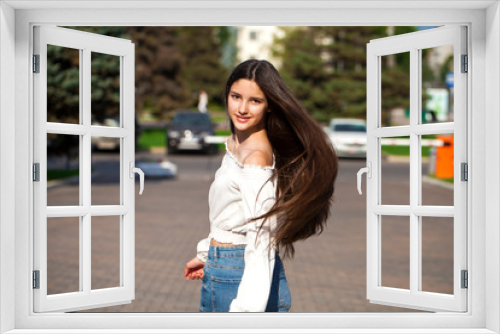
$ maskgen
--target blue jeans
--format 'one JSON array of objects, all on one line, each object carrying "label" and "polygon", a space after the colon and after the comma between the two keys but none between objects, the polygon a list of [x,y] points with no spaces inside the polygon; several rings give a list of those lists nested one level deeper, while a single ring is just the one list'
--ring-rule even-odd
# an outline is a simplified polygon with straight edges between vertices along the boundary
[{"label": "blue jeans", "polygon": [[[238,289],[243,273],[245,265],[244,260],[244,256],[245,246],[234,246],[230,247],[210,246],[207,260],[204,267],[204,273],[201,291],[200,308],[200,312],[228,312],[231,302],[236,298]],[[291,295],[285,275],[283,263],[276,253],[272,283],[269,298],[265,312],[288,312],[291,306]]]}]

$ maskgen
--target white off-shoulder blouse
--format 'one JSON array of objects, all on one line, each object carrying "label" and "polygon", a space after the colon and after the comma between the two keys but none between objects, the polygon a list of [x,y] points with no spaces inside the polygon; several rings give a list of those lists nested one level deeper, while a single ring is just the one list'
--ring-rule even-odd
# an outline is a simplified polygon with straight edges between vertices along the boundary
[{"label": "white off-shoulder blouse", "polygon": [[197,248],[197,256],[201,261],[206,262],[211,238],[221,243],[231,243],[235,245],[246,245],[244,254],[245,268],[236,299],[232,300],[229,312],[264,312],[267,305],[272,279],[275,260],[275,247],[271,246],[276,225],[276,218],[268,219],[261,230],[262,220],[253,221],[249,220],[268,212],[275,202],[276,178],[269,180],[273,173],[275,165],[265,167],[240,163],[229,150],[226,142],[226,154],[223,159],[221,166],[217,171],[209,192],[209,208],[210,230],[209,236],[198,243]]}]

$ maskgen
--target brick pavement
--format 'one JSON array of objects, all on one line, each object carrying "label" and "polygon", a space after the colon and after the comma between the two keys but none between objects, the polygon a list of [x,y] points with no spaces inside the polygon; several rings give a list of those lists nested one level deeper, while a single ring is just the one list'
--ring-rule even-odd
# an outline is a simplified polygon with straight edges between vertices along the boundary
[{"label": "brick pavement", "polygon": [[[207,196],[210,182],[205,175],[181,175],[175,180],[146,181],[144,196],[136,196],[136,299],[130,304],[91,310],[90,312],[198,312],[200,281],[184,281],[183,274],[185,263],[195,255],[196,243],[208,234],[208,211]],[[342,160],[331,217],[323,234],[296,245],[296,257],[291,261],[285,261],[285,268],[292,295],[292,312],[402,312],[410,310],[372,304],[366,300],[366,197],[357,193],[354,173],[365,164],[361,161]],[[452,238],[453,227],[448,224],[429,224],[433,228],[424,230],[424,286],[431,291],[447,292],[453,281],[449,273],[453,266]],[[390,224],[395,227],[384,232],[391,246],[383,260],[383,281],[401,285],[408,284],[408,270],[400,270],[408,266],[408,259],[401,255],[408,254],[407,236],[408,228],[407,224]],[[50,291],[66,290],[73,284],[77,266],[66,259],[64,250],[70,243],[57,249],[58,243],[49,244],[49,268],[60,268],[49,276]],[[101,286],[111,284],[108,273],[118,271],[116,261],[105,256],[107,248],[116,250],[116,239],[108,239],[115,233],[110,226],[108,231],[102,230],[105,235],[95,241],[101,253],[100,269],[93,272],[92,282]],[[424,190],[435,200],[436,205],[453,195],[451,190],[424,183]],[[107,194],[116,192],[116,185],[110,184],[97,185],[93,196],[106,198]],[[49,196],[54,200],[64,201],[72,190],[68,188],[57,188],[50,191]],[[395,199],[404,196],[398,186],[387,178],[387,183],[393,190],[388,193]],[[54,240],[60,239],[66,233],[75,234],[70,231],[58,228],[48,232]],[[73,266],[73,276],[62,275],[68,265]],[[396,268],[393,272],[385,268]]]}]

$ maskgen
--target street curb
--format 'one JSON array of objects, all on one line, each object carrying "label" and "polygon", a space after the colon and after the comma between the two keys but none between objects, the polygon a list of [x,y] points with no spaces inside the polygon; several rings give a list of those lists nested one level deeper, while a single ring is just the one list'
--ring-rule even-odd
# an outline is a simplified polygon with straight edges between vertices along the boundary
[{"label": "street curb", "polygon": [[149,152],[154,155],[165,155],[167,152],[167,148],[162,146],[160,147],[151,147],[149,148]]},{"label": "street curb", "polygon": [[[408,163],[410,162],[410,158],[409,156],[405,156],[389,155],[383,154],[382,156],[382,160],[391,163]],[[422,157],[421,160],[422,163],[428,163],[429,161],[429,157]]]},{"label": "street curb", "polygon": [[[73,177],[62,179],[50,181],[47,182],[47,189],[50,189],[69,184],[74,183],[75,183],[79,180],[79,176],[73,176]],[[91,174],[91,179],[92,179],[98,175],[98,172],[95,172]]]},{"label": "street curb", "polygon": [[440,186],[447,189],[454,190],[454,185],[447,182],[438,180],[430,177],[428,176],[423,175],[422,177],[422,181],[431,184],[435,185]]}]

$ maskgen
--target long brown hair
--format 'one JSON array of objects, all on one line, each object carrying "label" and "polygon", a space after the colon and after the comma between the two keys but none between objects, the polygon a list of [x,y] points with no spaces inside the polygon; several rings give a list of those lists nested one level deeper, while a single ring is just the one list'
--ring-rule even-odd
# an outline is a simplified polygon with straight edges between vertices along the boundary
[{"label": "long brown hair", "polygon": [[[277,246],[285,249],[284,256],[293,257],[295,251],[293,243],[297,241],[306,239],[323,231],[329,214],[334,191],[334,184],[338,170],[338,159],[331,143],[326,134],[301,105],[288,88],[277,71],[272,64],[264,60],[255,60],[251,59],[239,64],[233,71],[227,81],[225,95],[227,101],[230,90],[234,82],[240,79],[247,79],[256,82],[265,95],[271,112],[267,113],[266,128],[268,137],[272,146],[276,164],[272,178],[277,177],[276,201],[271,210],[254,220],[262,219],[266,220],[275,214],[278,222],[274,241]],[[234,135],[234,125],[229,118],[231,130]]]}]

